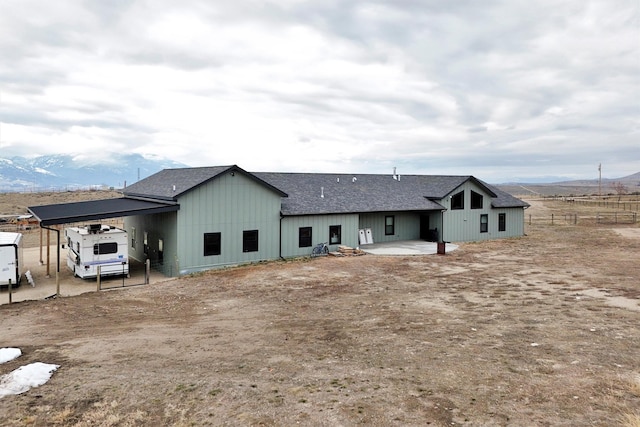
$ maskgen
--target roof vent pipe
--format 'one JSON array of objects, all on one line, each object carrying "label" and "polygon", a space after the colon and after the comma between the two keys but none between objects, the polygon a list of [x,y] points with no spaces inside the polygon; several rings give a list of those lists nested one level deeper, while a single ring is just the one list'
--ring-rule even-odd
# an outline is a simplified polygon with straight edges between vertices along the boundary
[{"label": "roof vent pipe", "polygon": [[355,178],[354,176],[352,179],[352,182],[356,182],[357,180],[356,176]]},{"label": "roof vent pipe", "polygon": [[324,187],[321,187],[321,193],[320,197],[323,198],[324,198]]},{"label": "roof vent pipe", "polygon": [[393,178],[394,180],[397,179],[396,172],[396,167],[393,167]]},{"label": "roof vent pipe", "polygon": [[174,185],[173,184],[172,189],[175,193],[176,189],[176,186]]}]

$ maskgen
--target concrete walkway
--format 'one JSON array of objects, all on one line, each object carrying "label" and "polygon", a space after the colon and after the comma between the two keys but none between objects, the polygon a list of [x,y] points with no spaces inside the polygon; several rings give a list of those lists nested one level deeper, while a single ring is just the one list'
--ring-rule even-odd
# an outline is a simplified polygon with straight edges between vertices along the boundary
[{"label": "concrete walkway", "polygon": [[[437,242],[428,242],[420,240],[410,240],[408,241],[404,241],[377,243],[360,246],[360,249],[370,254],[377,255],[422,255],[437,254]],[[446,242],[445,251],[447,253],[457,249],[458,245],[447,243]]]}]

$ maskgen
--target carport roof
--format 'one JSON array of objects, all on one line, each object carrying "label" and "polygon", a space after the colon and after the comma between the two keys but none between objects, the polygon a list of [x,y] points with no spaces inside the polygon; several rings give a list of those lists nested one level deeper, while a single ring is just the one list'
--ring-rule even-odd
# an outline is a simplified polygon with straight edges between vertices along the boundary
[{"label": "carport roof", "polygon": [[138,215],[143,215],[177,211],[181,207],[176,203],[170,203],[137,199],[125,197],[119,198],[59,204],[36,206],[27,208],[40,222],[40,224],[45,226],[120,217]]}]

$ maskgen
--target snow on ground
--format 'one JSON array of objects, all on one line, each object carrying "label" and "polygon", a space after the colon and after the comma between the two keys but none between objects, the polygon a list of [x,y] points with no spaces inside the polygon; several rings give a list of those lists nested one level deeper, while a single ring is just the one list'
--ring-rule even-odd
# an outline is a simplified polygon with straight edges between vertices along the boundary
[{"label": "snow on ground", "polygon": [[12,360],[17,358],[18,357],[22,354],[20,349],[16,348],[0,348],[0,364],[5,363]]},{"label": "snow on ground", "polygon": [[[24,393],[33,387],[37,387],[46,383],[51,377],[60,365],[48,364],[40,362],[36,362],[21,367],[7,374],[0,376],[0,398],[7,395]],[[0,363],[5,363],[18,357],[22,354],[20,349],[14,348],[0,348]]]}]

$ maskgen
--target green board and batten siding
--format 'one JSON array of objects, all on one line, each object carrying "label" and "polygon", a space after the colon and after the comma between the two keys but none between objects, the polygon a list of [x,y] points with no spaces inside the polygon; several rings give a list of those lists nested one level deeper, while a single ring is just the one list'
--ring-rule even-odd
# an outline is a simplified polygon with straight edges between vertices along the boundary
[{"label": "green board and batten siding", "polygon": [[[241,173],[228,172],[211,181],[197,187],[181,196],[178,201],[181,206],[178,216],[177,224],[181,232],[178,242],[178,250],[181,255],[180,263],[180,274],[186,274],[221,266],[279,258],[279,231],[281,196],[272,190],[260,184]],[[221,255],[204,256],[204,233],[221,233]],[[243,231],[258,230],[258,252],[243,252]]]},{"label": "green board and batten siding", "polygon": [[[168,276],[177,276],[179,270],[177,246],[177,212],[170,212],[161,214],[140,216],[129,216],[124,218],[124,225],[129,234],[129,256],[143,263],[147,258],[151,261],[153,268]],[[144,241],[145,231],[147,234],[147,254],[144,253]],[[160,261],[159,244],[162,240],[163,248],[162,261]]]},{"label": "green board and batten siding", "polygon": [[[439,202],[447,209],[443,214],[444,226],[442,240],[452,242],[477,241],[513,236],[522,236],[524,232],[524,210],[520,208],[491,208],[491,197],[480,187],[471,181],[468,181],[451,192],[452,196],[464,190],[464,209],[451,209],[451,199],[447,197]],[[471,190],[483,196],[483,204],[482,209],[471,209]],[[488,215],[488,232],[480,232],[481,215]],[[506,214],[505,231],[498,231],[499,214]]]},{"label": "green board and batten siding", "polygon": [[[358,234],[359,214],[341,214],[339,215],[314,215],[285,217],[282,221],[282,257],[287,257],[306,256],[310,255],[314,245],[321,243],[328,243],[331,251],[337,250],[339,244],[330,244],[329,227],[333,225],[341,225],[341,241],[340,245],[355,247],[358,245]],[[304,227],[312,227],[312,246],[299,248],[299,229]]]}]

